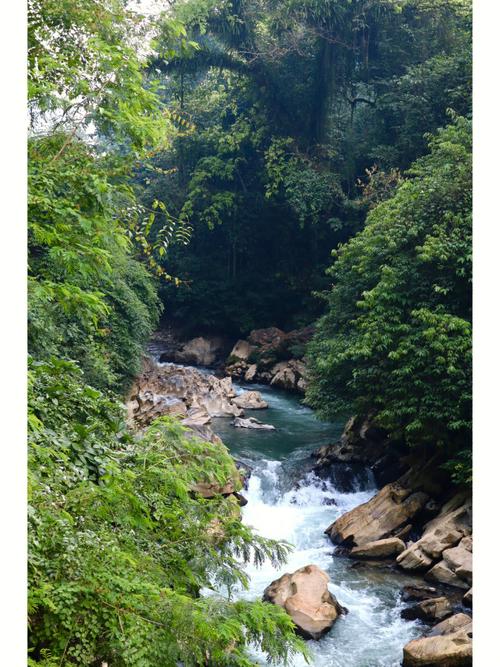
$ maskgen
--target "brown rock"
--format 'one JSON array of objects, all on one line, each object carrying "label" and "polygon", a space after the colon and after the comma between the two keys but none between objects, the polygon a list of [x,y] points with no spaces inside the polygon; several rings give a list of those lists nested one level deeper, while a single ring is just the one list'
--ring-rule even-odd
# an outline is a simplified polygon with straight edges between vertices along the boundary
[{"label": "brown rock", "polygon": [[433,622],[440,621],[452,615],[452,605],[448,599],[444,596],[424,600],[401,611],[401,617],[408,620],[413,620],[418,619],[427,622]]},{"label": "brown rock", "polygon": [[248,337],[249,343],[255,346],[266,349],[277,349],[283,342],[286,336],[285,332],[276,327],[270,327],[268,328],[252,330]]},{"label": "brown rock", "polygon": [[233,403],[239,407],[243,409],[264,409],[268,407],[268,405],[263,399],[259,391],[245,391],[237,396],[233,399]]},{"label": "brown rock", "polygon": [[273,386],[277,386],[289,390],[300,390],[306,386],[305,379],[305,364],[299,360],[292,359],[287,361],[283,361],[276,364],[271,368],[272,381],[269,383]]},{"label": "brown rock", "polygon": [[143,396],[153,394],[160,405],[166,400],[177,399],[183,401],[188,411],[193,408],[202,409],[211,417],[228,416],[241,416],[244,412],[231,401],[235,394],[230,377],[221,379],[192,368],[171,364],[167,366],[157,364],[150,359],[145,359],[141,373],[135,381],[130,392],[128,401],[129,417],[142,425],[149,423],[150,419],[150,410],[143,405]]},{"label": "brown rock", "polygon": [[469,585],[466,582],[459,578],[455,572],[448,567],[444,560],[441,560],[428,571],[425,576],[427,580],[465,589],[469,589]]},{"label": "brown rock", "polygon": [[472,537],[464,537],[456,547],[445,550],[442,552],[443,559],[447,566],[461,579],[462,579],[470,585],[472,584]]},{"label": "brown rock", "polygon": [[413,493],[410,489],[404,488],[396,482],[385,486],[370,500],[343,515],[328,527],[325,533],[329,535],[334,543],[358,546],[388,537],[394,532],[400,529],[422,509],[428,499],[428,495],[422,492]]},{"label": "brown rock", "polygon": [[235,361],[237,360],[246,362],[251,354],[255,347],[251,345],[248,341],[244,340],[238,340],[234,346],[229,356],[230,361]]},{"label": "brown rock", "polygon": [[207,338],[201,337],[197,337],[184,344],[181,349],[176,352],[174,356],[176,362],[181,363],[192,364],[202,366],[210,366],[216,361],[217,355],[223,348],[223,344],[222,340],[216,337]]},{"label": "brown rock", "polygon": [[354,547],[349,554],[349,557],[356,558],[387,558],[395,556],[402,552],[405,548],[405,543],[400,539],[393,537],[366,543],[361,546]]},{"label": "brown rock", "polygon": [[453,631],[453,622],[448,618],[447,630],[442,634],[424,637],[410,641],[403,649],[403,667],[470,667],[472,663],[472,623],[460,625],[461,621],[458,623],[459,627]]},{"label": "brown rock", "polygon": [[246,371],[244,375],[244,380],[247,382],[253,382],[255,379],[257,372],[257,365],[255,364],[251,364]]},{"label": "brown rock", "polygon": [[470,535],[472,527],[471,499],[463,494],[458,494],[443,506],[439,514],[425,525],[422,537],[401,554],[397,559],[398,564],[404,569],[413,570],[428,568],[441,557],[443,551],[455,546],[465,536]]},{"label": "brown rock", "polygon": [[338,616],[348,611],[339,605],[336,599],[330,592],[327,586],[329,578],[326,573],[315,565],[308,565],[296,571],[292,574],[286,574],[270,584],[264,591],[263,600],[281,606],[291,617],[295,624],[297,633],[308,639],[318,639],[331,629]]},{"label": "brown rock", "polygon": [[462,613],[458,613],[442,621],[433,627],[429,633],[425,636],[433,636],[449,634],[465,626],[470,626],[472,623],[472,619],[469,615]]}]

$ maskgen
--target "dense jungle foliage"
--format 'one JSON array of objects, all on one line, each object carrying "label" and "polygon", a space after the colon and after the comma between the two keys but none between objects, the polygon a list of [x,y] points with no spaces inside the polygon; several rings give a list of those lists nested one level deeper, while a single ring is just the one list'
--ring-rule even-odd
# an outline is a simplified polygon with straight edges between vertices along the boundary
[{"label": "dense jungle foliage", "polygon": [[[296,327],[318,321],[308,355],[311,378],[307,401],[324,416],[370,412],[399,439],[444,450],[457,482],[470,478],[471,224],[470,162],[471,146],[471,11],[467,0],[172,0],[149,19],[130,9],[126,0],[29,0],[29,273],[29,660],[32,665],[176,665],[245,666],[254,664],[246,651],[251,643],[260,646],[274,665],[305,649],[285,612],[270,604],[231,601],[231,588],[246,581],[241,564],[250,559],[284,561],[287,546],[257,537],[239,521],[237,509],[229,498],[202,499],[191,490],[196,482],[228,479],[235,467],[225,448],[194,439],[171,419],[161,419],[140,435],[126,428],[123,399],[140,366],[143,347],[162,316],[189,332],[215,331],[240,337],[256,326]],[[220,589],[223,584],[229,593],[199,596],[201,589]]]},{"label": "dense jungle foliage", "polygon": [[[148,29],[117,0],[34,0],[30,4],[29,93],[32,122],[29,143],[29,574],[29,662],[38,665],[168,665],[251,665],[246,646],[251,643],[261,647],[273,662],[286,662],[289,655],[304,649],[286,613],[270,604],[230,601],[231,587],[247,582],[241,565],[250,559],[283,562],[287,546],[257,537],[240,522],[238,506],[224,497],[205,500],[192,491],[195,483],[206,481],[222,483],[235,474],[235,467],[225,448],[189,437],[181,426],[165,417],[141,435],[129,433],[124,423],[123,392],[139,367],[142,348],[157,323],[160,310],[156,281],[170,278],[157,261],[172,241],[184,242],[186,230],[163,223],[153,239],[148,233],[152,211],[163,211],[159,201],[148,212],[139,202],[130,176],[136,164],[147,165],[150,154],[170,143],[179,123],[158,94],[158,86],[144,76],[144,62],[137,57],[138,44]],[[173,40],[185,41],[185,31],[179,22],[167,21]],[[200,596],[200,589],[226,588],[229,595]]]},{"label": "dense jungle foliage", "polygon": [[331,261],[330,251],[360,230],[371,204],[389,196],[413,161],[427,151],[426,135],[449,123],[448,109],[466,117],[471,112],[471,4],[466,0],[339,0],[235,1],[194,0],[173,3],[174,11],[198,46],[178,49],[175,58],[164,55],[160,38],[158,57],[151,60],[151,72],[167,74],[166,101],[196,128],[176,137],[169,149],[156,155],[153,163],[170,173],[139,172],[138,177],[145,186],[143,200],[148,206],[156,198],[166,202],[171,214],[190,221],[193,231],[190,246],[174,248],[168,259],[170,269],[183,280],[179,288],[168,284],[162,291],[170,322],[173,316],[188,333],[198,333],[203,329],[245,334],[252,328],[275,325],[286,329],[311,323],[322,311],[322,303],[313,294],[329,286],[325,271]]}]

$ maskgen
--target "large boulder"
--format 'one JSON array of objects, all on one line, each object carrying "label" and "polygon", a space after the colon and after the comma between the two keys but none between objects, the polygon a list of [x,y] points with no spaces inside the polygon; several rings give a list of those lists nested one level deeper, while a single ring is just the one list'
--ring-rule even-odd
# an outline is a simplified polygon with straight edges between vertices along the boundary
[{"label": "large boulder", "polygon": [[261,349],[262,351],[266,352],[270,350],[276,351],[282,344],[286,337],[285,332],[276,327],[270,327],[266,328],[252,330],[248,336],[248,340],[250,344]]},{"label": "large boulder", "polygon": [[378,485],[382,486],[395,480],[408,469],[409,464],[404,455],[401,443],[389,441],[387,432],[375,424],[371,416],[358,415],[350,417],[338,442],[322,446],[313,452],[312,456],[316,460],[313,469],[320,477],[325,477],[336,467],[340,464],[362,465],[370,468]]},{"label": "large boulder", "polygon": [[395,532],[399,530],[411,519],[420,512],[430,497],[425,492],[414,492],[410,489],[402,487],[399,483],[395,482],[384,487],[371,499],[343,515],[328,527],[325,532],[334,543],[349,547],[360,546],[378,540],[393,536]]},{"label": "large boulder", "polygon": [[169,416],[188,417],[188,410],[185,403],[179,398],[171,396],[158,394],[147,389],[143,389],[142,391],[138,391],[133,400],[127,403],[127,408],[128,418],[135,421],[137,425],[145,426],[157,418],[163,416]]},{"label": "large boulder", "polygon": [[395,557],[405,549],[405,544],[401,539],[393,537],[366,543],[360,546],[353,547],[348,555],[352,558],[363,559],[374,559]]},{"label": "large boulder", "polygon": [[306,385],[305,375],[306,369],[304,362],[292,358],[291,360],[279,362],[272,367],[270,371],[272,377],[270,384],[287,390],[304,392]]},{"label": "large boulder", "polygon": [[434,627],[432,632],[427,636],[410,641],[403,649],[403,667],[470,667],[472,663],[472,619],[464,614],[459,614],[446,620]]},{"label": "large boulder", "polygon": [[264,409],[268,407],[268,404],[264,401],[260,392],[256,391],[245,391],[237,396],[233,399],[233,403],[239,407],[243,409]]},{"label": "large boulder", "polygon": [[447,566],[460,578],[470,585],[472,584],[472,536],[465,536],[457,546],[443,551],[442,553],[443,559]]},{"label": "large boulder", "polygon": [[328,632],[340,615],[347,612],[330,592],[327,585],[329,580],[328,574],[315,565],[311,564],[301,568],[290,574],[286,574],[271,583],[264,591],[263,600],[280,606],[291,616],[296,628],[297,633],[307,639],[318,639]]},{"label": "large boulder", "polygon": [[268,430],[275,430],[274,425],[266,424],[252,417],[248,418],[241,418],[237,417],[237,418],[233,420],[232,425],[237,428],[255,429]]},{"label": "large boulder", "polygon": [[197,337],[186,342],[179,350],[175,352],[174,361],[179,363],[192,364],[198,366],[212,366],[223,351],[224,347],[224,341],[218,337],[210,336],[212,337]]},{"label": "large boulder", "polygon": [[[463,538],[469,536],[472,530],[472,511],[470,495],[461,493],[456,495],[443,506],[439,514],[425,525],[422,537],[397,557],[398,566],[406,570],[427,570],[442,557],[444,553],[448,552],[450,562],[446,561],[437,569],[438,577],[440,572],[444,578],[436,578],[435,580],[454,585],[460,575],[453,576],[456,569],[463,565],[461,572],[464,580],[469,582],[471,573],[471,559],[470,552],[472,548],[471,542],[465,542],[461,548],[454,551],[452,548],[459,544]],[[456,568],[452,565],[456,562]]]},{"label": "large boulder", "polygon": [[286,333],[276,327],[253,330],[249,335],[247,340],[238,340],[229,355],[227,361],[226,370],[231,377],[243,378],[248,382],[258,381],[273,384],[278,387],[296,392],[304,392],[306,388],[305,365],[302,358],[305,351],[305,345],[310,338],[313,331],[312,326]]}]

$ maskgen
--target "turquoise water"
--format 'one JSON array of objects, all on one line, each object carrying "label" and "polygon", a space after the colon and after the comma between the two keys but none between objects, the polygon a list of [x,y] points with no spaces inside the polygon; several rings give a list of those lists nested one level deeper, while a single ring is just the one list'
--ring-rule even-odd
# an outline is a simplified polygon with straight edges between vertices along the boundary
[{"label": "turquoise water", "polygon": [[[372,497],[376,490],[370,475],[361,476],[353,493],[341,493],[331,481],[320,480],[308,471],[311,465],[311,452],[321,445],[335,441],[342,431],[343,423],[327,424],[319,421],[309,409],[301,404],[298,397],[264,386],[251,385],[242,389],[258,389],[269,404],[268,410],[249,411],[245,413],[277,427],[275,431],[237,429],[230,425],[231,419],[213,419],[212,429],[219,434],[234,456],[253,467],[248,489],[244,493],[249,502],[243,509],[243,520],[263,536],[289,541],[295,547],[286,566],[277,572],[269,563],[260,568],[247,566],[251,581],[249,590],[238,590],[237,596],[247,599],[260,599],[266,586],[285,572],[313,563],[327,571],[331,580],[329,587],[340,603],[349,609],[349,613],[338,620],[330,632],[317,642],[308,642],[313,658],[311,664],[315,667],[398,667],[401,663],[403,645],[423,632],[418,622],[407,622],[400,618],[401,605],[398,593],[403,585],[415,581],[409,577],[369,565],[357,569],[349,559],[333,557],[334,546],[324,534],[325,528],[343,513]],[[265,657],[254,651],[257,664],[266,665]],[[297,657],[293,667],[305,667],[306,663]],[[329,504],[333,498],[337,504],[333,506]]]}]

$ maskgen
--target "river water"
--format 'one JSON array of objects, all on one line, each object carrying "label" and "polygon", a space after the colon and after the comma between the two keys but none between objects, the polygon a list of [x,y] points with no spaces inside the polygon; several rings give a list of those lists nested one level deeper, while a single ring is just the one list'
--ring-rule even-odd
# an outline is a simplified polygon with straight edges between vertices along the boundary
[{"label": "river water", "polygon": [[[338,516],[373,496],[377,490],[369,474],[359,475],[351,492],[340,492],[333,482],[320,480],[307,471],[311,452],[320,445],[332,442],[340,436],[344,423],[326,424],[319,421],[311,410],[303,406],[298,398],[267,386],[254,384],[247,387],[241,385],[237,389],[258,389],[270,406],[267,410],[247,411],[247,416],[251,415],[276,427],[276,432],[233,428],[230,419],[213,419],[212,428],[219,435],[235,457],[253,468],[248,488],[244,493],[249,502],[243,509],[243,521],[263,536],[287,541],[295,547],[287,563],[281,570],[275,570],[269,563],[258,569],[252,566],[246,568],[251,580],[250,589],[237,591],[236,596],[250,600],[260,599],[266,586],[283,574],[312,563],[327,571],[331,580],[329,587],[340,603],[349,609],[349,613],[339,618],[330,632],[317,642],[308,641],[314,667],[398,667],[401,663],[403,645],[423,632],[419,622],[409,622],[401,619],[399,593],[404,584],[414,581],[406,576],[370,565],[355,568],[349,559],[331,556],[335,547],[323,532]],[[258,664],[266,665],[265,657],[256,652],[255,657]],[[303,667],[307,662],[297,657],[293,667]]]}]

